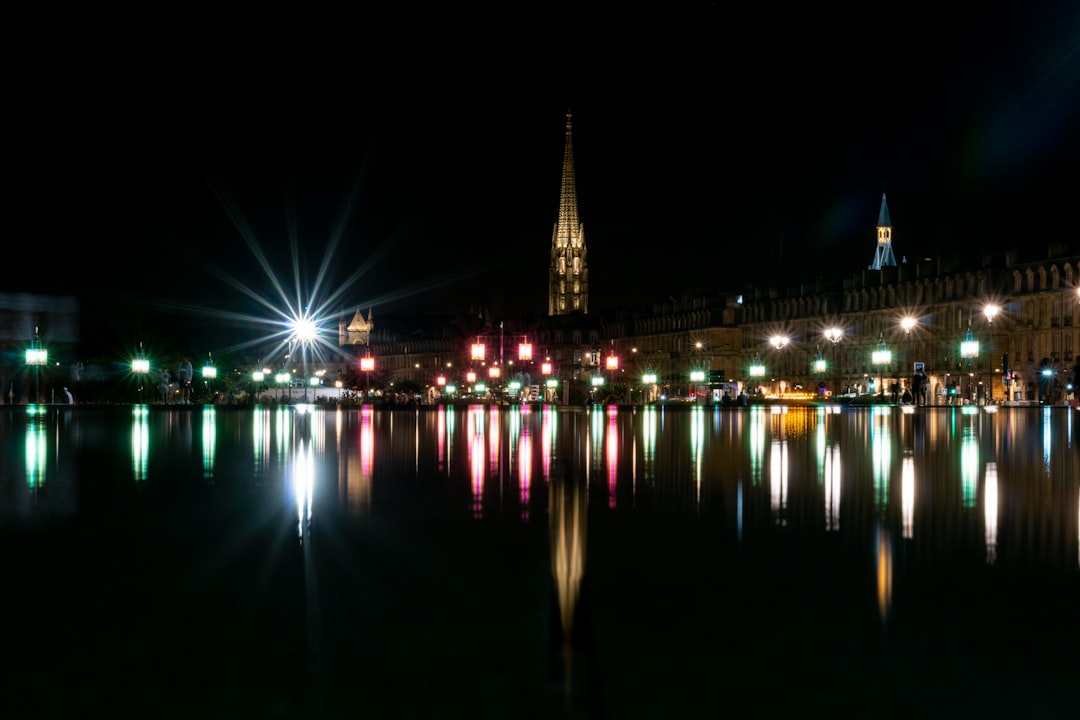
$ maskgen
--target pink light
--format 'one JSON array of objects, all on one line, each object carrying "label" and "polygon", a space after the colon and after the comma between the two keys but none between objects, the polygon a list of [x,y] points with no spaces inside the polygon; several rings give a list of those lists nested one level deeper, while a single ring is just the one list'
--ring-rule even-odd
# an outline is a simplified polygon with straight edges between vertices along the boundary
[{"label": "pink light", "polygon": [[447,385],[445,376],[441,376],[441,375],[436,378],[436,382],[439,387]]},{"label": "pink light", "polygon": [[360,367],[361,371],[369,372],[374,370],[375,366],[374,358],[370,357],[363,357],[360,361]]},{"label": "pink light", "polygon": [[541,366],[541,371],[543,375],[550,375],[552,372],[552,364],[549,362],[544,362]]},{"label": "pink light", "polygon": [[474,360],[483,360],[485,357],[485,353],[486,349],[484,343],[476,343],[471,346],[471,358]]},{"label": "pink light", "polygon": [[466,373],[466,379],[468,383],[474,383],[476,380],[476,374],[473,370]]},{"label": "pink light", "polygon": [[519,350],[518,355],[520,360],[532,360],[532,345],[528,343],[520,343],[519,346]]},{"label": "pink light", "polygon": [[501,372],[500,368],[496,366],[489,367],[488,373],[490,378],[496,378],[500,377]]},{"label": "pink light", "polygon": [[606,368],[609,370],[614,370],[618,369],[619,361],[617,356],[611,355],[606,358]]}]

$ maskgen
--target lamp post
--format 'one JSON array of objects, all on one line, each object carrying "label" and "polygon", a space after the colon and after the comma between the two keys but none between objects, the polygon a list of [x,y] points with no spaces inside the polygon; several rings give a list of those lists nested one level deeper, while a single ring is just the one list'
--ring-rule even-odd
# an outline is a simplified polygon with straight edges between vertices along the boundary
[{"label": "lamp post", "polygon": [[872,363],[879,368],[880,392],[883,402],[885,398],[885,393],[884,380],[883,376],[885,367],[891,363],[891,353],[887,348],[886,344],[883,337],[883,333],[879,333],[879,340],[874,351],[872,353]]},{"label": "lamp post", "polygon": [[832,343],[834,350],[834,377],[836,377],[836,385],[834,393],[839,395],[839,368],[837,358],[837,346],[843,336],[843,329],[834,326],[824,329],[824,337]]},{"label": "lamp post", "polygon": [[283,370],[275,375],[275,381],[279,389],[279,402],[284,399],[284,394],[282,391],[283,386],[287,386],[290,387],[289,393],[291,398],[291,375],[287,370]]},{"label": "lamp post", "polygon": [[967,360],[967,373],[968,377],[967,384],[966,397],[969,402],[973,400],[972,369],[974,359],[978,357],[979,351],[979,344],[973,334],[970,318],[964,340],[961,342],[960,353],[962,358]]},{"label": "lamp post", "polygon": [[139,405],[143,403],[143,391],[145,382],[145,378],[149,372],[149,362],[144,353],[141,341],[135,357],[132,361],[132,373],[136,375],[138,384]]},{"label": "lamp post", "polygon": [[40,398],[39,385],[39,373],[40,367],[46,365],[48,361],[47,351],[42,345],[39,333],[39,328],[35,326],[35,334],[30,346],[27,350],[25,356],[26,364],[33,367],[35,383],[34,404],[38,403]]},{"label": "lamp post", "polygon": [[759,356],[756,353],[749,368],[749,377],[758,384],[762,382],[765,375],[765,367]]},{"label": "lamp post", "polygon": [[212,404],[214,399],[212,382],[217,376],[217,368],[213,365],[211,353],[208,353],[208,357],[206,363],[202,369],[202,376],[207,386],[210,393],[211,402]]},{"label": "lamp post", "polygon": [[[770,338],[770,343],[777,352],[783,350],[789,342],[789,337],[782,335],[775,335]],[[777,395],[783,394],[779,392],[779,386]],[[780,387],[783,385],[783,381],[780,382]]]},{"label": "lamp post", "polygon": [[[914,365],[913,342],[911,334],[911,330],[916,326],[917,320],[911,316],[905,316],[901,321],[901,326],[904,330],[908,348],[907,365],[910,370],[910,375],[908,375],[909,389],[912,394],[912,402],[918,402],[915,396],[914,379],[915,372]],[[901,365],[901,372],[903,372],[904,364],[902,360]]]},{"label": "lamp post", "polygon": [[370,377],[371,373],[375,368],[375,359],[369,355],[367,355],[360,360],[360,370],[365,373],[365,402],[367,402],[370,391]]},{"label": "lamp post", "polygon": [[[992,360],[994,351],[993,347],[992,324],[994,319],[1000,311],[1001,308],[995,304],[990,303],[985,306],[983,311],[987,320],[988,348],[989,356]],[[989,394],[985,399],[990,402],[993,398],[993,390],[994,386],[993,377],[993,369],[991,364],[989,388]],[[1004,367],[1002,371],[1004,374]]]},{"label": "lamp post", "polygon": [[263,369],[257,367],[252,374],[253,387],[252,396],[253,405],[258,403],[258,396],[260,385],[265,381],[265,373]]}]

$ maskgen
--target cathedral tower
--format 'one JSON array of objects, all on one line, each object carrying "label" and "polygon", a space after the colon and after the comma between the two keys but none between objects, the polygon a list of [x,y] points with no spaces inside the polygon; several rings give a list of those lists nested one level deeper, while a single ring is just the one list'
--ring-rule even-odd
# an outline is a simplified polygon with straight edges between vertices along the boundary
[{"label": "cathedral tower", "polygon": [[549,315],[561,315],[575,312],[588,313],[588,273],[583,228],[578,216],[573,154],[571,112],[566,113],[566,134],[562,175],[562,184],[558,218],[553,234],[549,272]]},{"label": "cathedral tower", "polygon": [[868,269],[879,270],[884,267],[897,265],[891,242],[891,224],[885,195],[883,192],[877,225],[877,245],[874,260]]}]

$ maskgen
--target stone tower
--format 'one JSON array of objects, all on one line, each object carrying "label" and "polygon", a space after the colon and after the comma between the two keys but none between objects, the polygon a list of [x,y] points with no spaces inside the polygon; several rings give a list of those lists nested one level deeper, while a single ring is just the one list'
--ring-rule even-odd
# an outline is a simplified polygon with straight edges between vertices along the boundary
[{"label": "stone tower", "polygon": [[566,113],[566,132],[559,211],[553,234],[549,272],[549,316],[576,313],[588,314],[588,272],[583,228],[578,215],[573,153],[571,112]]},{"label": "stone tower", "polygon": [[891,243],[891,232],[892,228],[885,196],[883,192],[877,225],[877,245],[874,260],[868,269],[879,270],[887,266],[896,266],[897,264]]}]

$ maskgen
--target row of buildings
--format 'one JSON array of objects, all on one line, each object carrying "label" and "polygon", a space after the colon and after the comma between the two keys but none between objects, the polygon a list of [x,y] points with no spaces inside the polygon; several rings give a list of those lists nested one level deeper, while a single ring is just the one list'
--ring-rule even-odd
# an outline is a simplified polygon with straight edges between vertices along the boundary
[{"label": "row of buildings", "polygon": [[892,244],[892,224],[885,195],[881,199],[873,261],[856,274],[790,287],[748,288],[733,292],[696,293],[598,314],[589,314],[587,252],[576,196],[571,116],[568,112],[559,209],[552,238],[547,315],[539,319],[471,317],[439,320],[425,327],[419,319],[377,326],[370,309],[340,319],[338,342],[379,367],[387,380],[427,386],[431,397],[445,394],[448,385],[467,393],[477,382],[505,389],[513,380],[515,395],[539,386],[549,399],[571,400],[586,393],[620,401],[709,398],[737,386],[751,393],[793,398],[904,392],[918,370],[923,372],[930,402],[1068,402],[1077,378],[1080,342],[1080,250],[1064,244],[1035,259],[1016,253],[975,258],[941,258],[897,263]]}]

